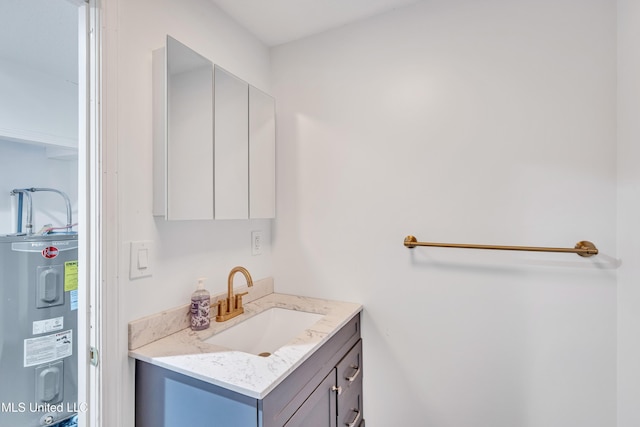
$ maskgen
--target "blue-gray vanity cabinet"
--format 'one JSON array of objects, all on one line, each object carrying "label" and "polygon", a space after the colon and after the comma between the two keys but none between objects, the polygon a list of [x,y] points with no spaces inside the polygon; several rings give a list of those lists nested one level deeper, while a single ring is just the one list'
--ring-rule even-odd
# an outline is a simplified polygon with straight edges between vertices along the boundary
[{"label": "blue-gray vanity cabinet", "polygon": [[202,427],[209,426],[248,427],[256,425],[257,413],[256,399],[236,393],[190,377],[144,362],[136,360],[136,427],[173,427],[196,426]]},{"label": "blue-gray vanity cabinet", "polygon": [[292,427],[296,426],[313,427],[333,427],[340,426],[363,427],[362,412],[362,342],[360,338],[360,315],[358,314],[262,399],[257,399],[138,360],[136,362],[136,427],[181,427],[185,425],[239,427]]},{"label": "blue-gray vanity cabinet", "polygon": [[305,401],[304,403],[285,424],[285,427],[336,427],[337,423],[337,401],[334,390],[336,373],[334,368],[331,372]]},{"label": "blue-gray vanity cabinet", "polygon": [[342,426],[357,427],[364,426],[362,414],[362,341],[360,340],[327,376],[286,423],[284,427],[331,427]]}]

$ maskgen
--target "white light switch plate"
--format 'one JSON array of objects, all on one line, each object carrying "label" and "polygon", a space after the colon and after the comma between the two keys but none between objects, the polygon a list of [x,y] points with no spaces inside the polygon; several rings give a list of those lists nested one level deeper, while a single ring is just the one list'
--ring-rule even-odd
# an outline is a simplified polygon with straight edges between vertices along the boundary
[{"label": "white light switch plate", "polygon": [[134,279],[152,276],[153,243],[153,241],[136,241],[130,243],[130,279]]}]

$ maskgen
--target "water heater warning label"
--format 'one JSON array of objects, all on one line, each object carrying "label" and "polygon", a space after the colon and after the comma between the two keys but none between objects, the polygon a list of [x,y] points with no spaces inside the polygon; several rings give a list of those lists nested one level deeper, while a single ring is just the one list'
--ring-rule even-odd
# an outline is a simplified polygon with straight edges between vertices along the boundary
[{"label": "water heater warning label", "polygon": [[64,325],[64,317],[58,317],[54,318],[38,321],[33,321],[32,334],[34,335],[46,333],[55,331],[63,329]]},{"label": "water heater warning label", "polygon": [[74,261],[69,261],[65,262],[64,269],[64,288],[65,292],[68,291],[78,290],[78,260]]},{"label": "water heater warning label", "polygon": [[24,367],[32,366],[50,362],[64,358],[72,355],[72,330],[69,330],[41,337],[26,339],[24,341]]}]

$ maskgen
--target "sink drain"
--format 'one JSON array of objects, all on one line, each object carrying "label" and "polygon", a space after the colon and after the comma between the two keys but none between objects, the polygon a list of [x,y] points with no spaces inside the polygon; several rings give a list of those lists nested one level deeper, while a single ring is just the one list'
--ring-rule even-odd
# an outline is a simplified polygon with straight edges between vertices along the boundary
[{"label": "sink drain", "polygon": [[263,357],[268,357],[272,354],[269,352],[262,352],[258,354],[258,356]]}]

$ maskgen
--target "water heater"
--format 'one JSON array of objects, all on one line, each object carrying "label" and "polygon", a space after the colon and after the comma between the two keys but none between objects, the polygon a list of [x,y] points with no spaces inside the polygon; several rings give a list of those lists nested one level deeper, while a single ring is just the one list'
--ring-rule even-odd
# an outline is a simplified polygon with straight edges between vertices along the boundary
[{"label": "water heater", "polygon": [[76,234],[0,236],[0,426],[35,427],[53,425],[70,418],[78,411],[77,319],[78,301],[78,243]]}]

